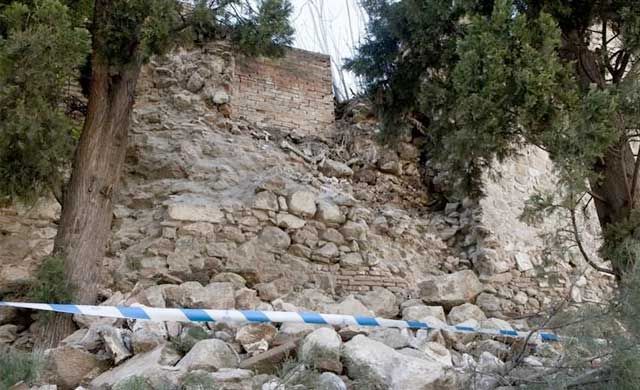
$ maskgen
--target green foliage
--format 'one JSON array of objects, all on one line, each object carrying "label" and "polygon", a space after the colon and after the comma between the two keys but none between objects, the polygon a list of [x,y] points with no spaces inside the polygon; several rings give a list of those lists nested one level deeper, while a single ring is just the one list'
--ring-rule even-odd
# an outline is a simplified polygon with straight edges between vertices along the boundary
[{"label": "green foliage", "polygon": [[62,180],[62,171],[69,159],[75,142],[72,135],[74,124],[64,114],[62,103],[65,87],[72,79],[89,50],[89,35],[85,29],[75,27],[68,8],[56,0],[35,1],[31,6],[16,1],[4,8],[0,17],[0,23],[6,30],[6,37],[0,37],[0,201],[31,200],[51,187],[59,186]]},{"label": "green foliage", "polygon": [[292,12],[293,8],[289,0],[261,0],[257,12],[252,11],[248,18],[242,18],[237,25],[233,35],[233,39],[240,49],[249,55],[284,56],[284,46],[291,44],[294,31],[292,27],[288,24],[288,19]]},{"label": "green foliage", "polygon": [[181,388],[184,390],[205,390],[216,389],[217,387],[215,382],[207,373],[199,371],[190,372],[182,378],[182,384]]},{"label": "green foliage", "polygon": [[43,361],[41,357],[34,353],[27,353],[18,351],[5,347],[0,347],[0,389],[7,389],[18,382],[23,381],[28,384],[32,384],[36,380],[43,365]]},{"label": "green foliage", "polygon": [[[569,55],[564,52],[561,35],[577,29],[584,31],[601,18],[599,2],[521,1],[500,0],[490,1],[404,0],[400,1],[368,0],[364,3],[370,17],[368,38],[347,66],[364,79],[383,119],[384,131],[392,136],[404,127],[413,126],[411,117],[426,127],[427,153],[448,169],[461,190],[476,192],[480,189],[479,177],[493,162],[513,155],[525,143],[537,145],[549,151],[559,169],[564,184],[576,192],[585,188],[585,180],[599,180],[592,167],[624,133],[618,121],[622,117],[637,124],[639,106],[637,78],[631,75],[600,85],[583,81]],[[639,18],[630,11],[631,0],[606,4],[611,30],[627,33],[625,52],[638,54]],[[590,34],[579,37],[588,43]]]},{"label": "green foliage", "polygon": [[138,376],[133,376],[123,381],[119,382],[114,386],[114,390],[152,390],[152,386],[148,384],[145,378]]},{"label": "green foliage", "polygon": [[182,333],[179,337],[172,340],[172,345],[179,353],[184,354],[188,353],[193,347],[197,342],[210,338],[210,336],[207,331],[200,327],[193,327]]},{"label": "green foliage", "polygon": [[57,256],[51,256],[44,258],[38,270],[35,281],[32,284],[28,294],[29,299],[34,302],[41,302],[64,303],[70,302],[72,295],[72,290],[65,282],[65,277],[64,258]]}]

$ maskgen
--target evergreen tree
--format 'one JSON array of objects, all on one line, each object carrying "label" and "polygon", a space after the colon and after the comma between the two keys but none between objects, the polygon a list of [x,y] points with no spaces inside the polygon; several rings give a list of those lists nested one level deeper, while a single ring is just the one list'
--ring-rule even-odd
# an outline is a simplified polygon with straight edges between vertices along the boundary
[{"label": "evergreen tree", "polygon": [[[287,21],[292,9],[288,0],[261,0],[256,10],[244,0],[199,0],[192,6],[173,0],[120,0],[70,1],[67,9],[55,0],[36,0],[32,2],[1,2],[7,21],[0,24],[0,54],[11,54],[0,58],[0,114],[3,130],[0,134],[0,162],[10,161],[12,165],[0,167],[0,196],[10,199],[36,194],[53,178],[57,177],[68,153],[74,147],[68,136],[72,132],[68,122],[61,114],[56,92],[60,91],[60,82],[76,71],[86,51],[89,36],[77,27],[85,24],[90,34],[91,51],[89,65],[87,114],[75,151],[70,179],[65,188],[59,228],[55,239],[53,256],[64,259],[66,280],[60,281],[72,293],[74,302],[90,304],[95,302],[100,275],[100,266],[109,236],[112,217],[112,204],[125,158],[129,124],[137,80],[142,66],[152,55],[164,53],[178,40],[188,37],[200,41],[232,35],[239,49],[254,55],[278,55],[283,53],[281,46],[291,43],[293,32]],[[74,326],[70,316],[56,316],[47,322],[42,346],[51,346],[73,331]],[[37,73],[30,91],[24,91],[20,84],[29,73]],[[48,86],[45,95],[39,96],[41,85]],[[22,17],[31,9],[36,18]]]},{"label": "evergreen tree", "polygon": [[[619,276],[630,267],[638,252],[629,249],[640,224],[640,161],[633,153],[631,144],[640,134],[640,11],[635,0],[583,0],[571,1],[549,0],[403,0],[399,1],[365,0],[364,5],[370,16],[368,37],[348,66],[364,79],[384,120],[386,135],[411,126],[425,133],[427,153],[449,170],[459,188],[477,193],[481,190],[479,177],[493,162],[513,155],[525,144],[536,145],[549,152],[560,173],[559,202],[572,208],[586,194],[593,198],[606,241],[603,253],[613,261],[614,272]],[[553,202],[541,202],[538,197],[538,207],[552,206]]]}]

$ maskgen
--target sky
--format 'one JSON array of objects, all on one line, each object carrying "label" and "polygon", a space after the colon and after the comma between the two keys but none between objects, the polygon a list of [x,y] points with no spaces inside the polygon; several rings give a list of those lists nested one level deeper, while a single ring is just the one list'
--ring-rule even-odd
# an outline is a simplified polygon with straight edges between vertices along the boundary
[{"label": "sky", "polygon": [[343,59],[352,56],[355,48],[364,34],[366,17],[358,4],[358,0],[292,0],[294,11],[292,21],[296,31],[294,46],[302,49],[329,54],[332,59],[332,70],[334,85],[338,86],[341,99],[352,96],[351,92],[358,90],[356,77],[341,69]]}]

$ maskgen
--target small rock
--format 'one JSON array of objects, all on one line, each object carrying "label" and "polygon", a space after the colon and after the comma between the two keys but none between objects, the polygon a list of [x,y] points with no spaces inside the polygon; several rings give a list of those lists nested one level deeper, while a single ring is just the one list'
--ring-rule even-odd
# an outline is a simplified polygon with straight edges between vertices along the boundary
[{"label": "small rock", "polygon": [[0,344],[10,344],[17,339],[17,331],[18,327],[16,325],[9,324],[0,326]]},{"label": "small rock", "polygon": [[321,172],[326,176],[340,178],[349,177],[353,176],[353,170],[347,165],[343,163],[327,158],[325,158],[323,162],[318,167]]},{"label": "small rock", "polygon": [[321,221],[329,225],[338,225],[344,223],[346,218],[338,206],[330,201],[325,199],[318,200],[316,218]]}]

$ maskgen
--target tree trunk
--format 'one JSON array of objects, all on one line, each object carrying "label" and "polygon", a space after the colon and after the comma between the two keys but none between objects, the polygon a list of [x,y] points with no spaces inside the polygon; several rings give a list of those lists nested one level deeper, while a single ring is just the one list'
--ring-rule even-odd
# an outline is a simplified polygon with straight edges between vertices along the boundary
[{"label": "tree trunk", "polygon": [[[117,190],[120,173],[124,164],[130,116],[134,100],[134,92],[141,65],[137,63],[123,68],[116,74],[111,73],[108,65],[95,60],[94,54],[91,85],[87,115],[74,159],[71,179],[65,192],[61,218],[54,246],[54,254],[64,257],[65,263],[66,282],[73,291],[74,303],[95,304],[105,250],[110,236],[113,198]],[[53,347],[75,329],[71,316],[57,314],[45,325],[42,343],[44,347]]]},{"label": "tree trunk", "polygon": [[[629,142],[623,139],[619,144],[609,150],[601,161],[597,162],[594,166],[594,171],[601,177],[591,182],[590,186],[594,195],[594,201],[600,225],[604,231],[613,224],[626,222],[630,216],[631,212],[638,204],[638,178],[634,179],[636,172],[636,160]],[[618,264],[612,262],[615,271],[620,277],[625,270]]]}]

